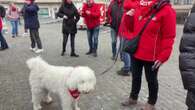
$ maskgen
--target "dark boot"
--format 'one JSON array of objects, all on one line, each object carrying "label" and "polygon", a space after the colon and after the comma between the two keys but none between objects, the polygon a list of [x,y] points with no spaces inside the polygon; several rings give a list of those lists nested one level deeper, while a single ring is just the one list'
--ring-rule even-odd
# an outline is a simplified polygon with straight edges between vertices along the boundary
[{"label": "dark boot", "polygon": [[62,51],[61,56],[64,56],[65,52],[66,51]]},{"label": "dark boot", "polygon": [[76,52],[71,52],[71,55],[69,56],[74,57],[78,57],[80,56],[75,53]]},{"label": "dark boot", "polygon": [[98,51],[94,50],[93,50],[92,54],[93,52],[93,57],[97,57],[97,52]]},{"label": "dark boot", "polygon": [[87,55],[89,55],[93,53],[91,48],[86,54]]},{"label": "dark boot", "polygon": [[120,69],[122,70],[117,71],[117,74],[123,76],[130,76],[130,72],[126,70]]}]

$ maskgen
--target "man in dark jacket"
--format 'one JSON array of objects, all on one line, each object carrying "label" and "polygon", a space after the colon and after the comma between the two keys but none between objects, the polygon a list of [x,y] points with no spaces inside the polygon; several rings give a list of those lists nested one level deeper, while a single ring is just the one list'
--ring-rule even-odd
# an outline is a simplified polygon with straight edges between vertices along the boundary
[{"label": "man in dark jacket", "polygon": [[108,17],[108,21],[111,27],[111,31],[112,47],[112,55],[113,53],[112,59],[114,60],[116,56],[117,46],[117,37],[119,29],[119,28],[121,21],[123,13],[123,0],[115,0],[111,1],[109,6],[108,9],[107,13]]},{"label": "man in dark jacket", "polygon": [[[112,2],[111,0],[110,6],[109,4],[107,15],[108,13],[108,21],[110,25],[111,29],[112,48],[112,60],[115,60],[117,52],[117,38],[119,30],[120,25],[122,20],[123,12],[124,14],[123,4],[124,0],[113,0]],[[131,74],[129,74],[131,66],[130,55],[128,53],[122,52],[121,53],[121,59],[124,63],[124,66],[120,69],[122,70],[117,71],[117,74],[120,75],[124,76],[128,76]],[[120,42],[121,41],[120,43],[121,47],[124,41],[124,38],[123,40],[121,36]]]},{"label": "man in dark jacket", "polygon": [[183,34],[180,45],[180,49],[179,64],[181,74],[184,86],[184,88],[188,91],[186,101],[187,107],[188,105],[188,110],[195,110],[195,20],[194,22],[195,16],[195,3],[191,11],[191,12],[187,18],[185,23],[184,26]]},{"label": "man in dark jacket", "polygon": [[71,55],[69,56],[74,57],[78,57],[80,56],[75,53],[75,35],[77,32],[77,27],[76,25],[80,18],[80,16],[78,12],[78,11],[75,6],[72,2],[72,0],[63,0],[61,7],[60,7],[58,12],[57,15],[58,17],[63,18],[62,33],[63,31],[63,45],[62,45],[63,47],[61,55],[64,56],[64,54],[66,51],[66,46],[68,39],[69,34],[71,38]]},{"label": "man in dark jacket", "polygon": [[[35,53],[39,53],[43,52],[42,44],[39,36],[39,30],[40,26],[38,18],[38,13],[39,9],[38,5],[34,3],[34,0],[25,0],[26,4],[24,8],[25,18],[24,18],[26,22],[26,28],[30,30],[31,46],[30,50],[34,51]],[[36,44],[37,46],[38,49],[36,49]]]}]

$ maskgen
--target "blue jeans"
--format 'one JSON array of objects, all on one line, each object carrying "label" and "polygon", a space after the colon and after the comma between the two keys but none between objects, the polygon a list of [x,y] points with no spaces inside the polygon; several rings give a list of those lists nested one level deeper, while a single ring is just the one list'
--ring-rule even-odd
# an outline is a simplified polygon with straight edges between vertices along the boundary
[{"label": "blue jeans", "polygon": [[116,56],[117,46],[117,35],[116,31],[112,28],[111,29],[111,34],[112,48],[112,52],[114,58]]},{"label": "blue jeans", "polygon": [[18,20],[11,20],[10,23],[11,21],[12,31],[12,35],[13,37],[18,35]]},{"label": "blue jeans", "polygon": [[[122,69],[122,70],[127,71],[131,71],[131,58],[130,54],[123,51],[122,52],[122,48],[121,49],[120,52],[121,50],[120,56],[121,54],[121,60],[123,61],[124,65]],[[122,47],[124,42],[125,40],[122,38],[120,38],[120,46]]]},{"label": "blue jeans", "polygon": [[6,41],[2,34],[1,29],[0,31],[0,40],[1,48],[4,48],[2,49],[8,48],[7,42]]},{"label": "blue jeans", "polygon": [[98,26],[93,29],[87,29],[88,40],[89,46],[89,51],[91,51],[96,52],[98,47],[98,39],[100,27]]}]

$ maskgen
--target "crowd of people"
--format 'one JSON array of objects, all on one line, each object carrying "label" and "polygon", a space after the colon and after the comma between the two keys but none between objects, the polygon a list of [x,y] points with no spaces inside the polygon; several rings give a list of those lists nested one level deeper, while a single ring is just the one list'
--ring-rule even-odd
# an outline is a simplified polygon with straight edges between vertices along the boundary
[{"label": "crowd of people", "polygon": [[[127,100],[121,103],[124,106],[137,105],[142,79],[142,71],[145,70],[145,74],[148,85],[149,94],[148,101],[142,110],[154,110],[158,97],[159,86],[158,81],[158,73],[160,66],[168,60],[171,54],[176,34],[176,12],[172,7],[169,0],[112,0],[108,6],[107,15],[107,21],[110,27],[111,31],[112,60],[116,60],[119,53],[124,66],[117,73],[123,76],[129,76],[132,72],[132,82],[131,91]],[[56,15],[58,17],[63,18],[62,29],[63,37],[62,50],[61,55],[64,56],[69,35],[71,40],[71,57],[79,57],[75,49],[75,41],[77,30],[77,23],[82,16],[87,27],[87,33],[89,46],[89,50],[86,55],[98,56],[98,41],[100,26],[100,17],[101,15],[98,4],[93,1],[95,0],[86,0],[81,11],[78,11],[72,0],[63,0]],[[195,22],[192,20],[195,18],[194,13],[194,8],[193,8],[185,23],[184,32],[181,42],[180,51],[181,51],[180,60],[180,69],[182,74],[182,78],[184,82],[184,86],[188,91],[187,104],[190,110],[195,110],[195,81],[194,65],[194,57],[195,53],[194,48],[195,48],[194,35]],[[0,5],[0,32],[2,29],[2,18],[7,17],[11,23],[12,29],[12,38],[18,36],[18,25],[20,13],[22,13],[24,20],[25,27],[24,25],[25,32],[30,31],[31,47],[30,49],[36,53],[44,52],[39,34],[39,28],[40,26],[38,16],[39,7],[34,0],[25,0],[25,4],[20,12],[14,3],[10,5],[6,16],[4,7]],[[138,38],[136,50],[134,53],[122,50],[127,43],[130,42],[136,37]],[[1,32],[0,35],[1,50],[7,49],[8,46]],[[120,42],[120,47],[117,49],[117,42]]]}]

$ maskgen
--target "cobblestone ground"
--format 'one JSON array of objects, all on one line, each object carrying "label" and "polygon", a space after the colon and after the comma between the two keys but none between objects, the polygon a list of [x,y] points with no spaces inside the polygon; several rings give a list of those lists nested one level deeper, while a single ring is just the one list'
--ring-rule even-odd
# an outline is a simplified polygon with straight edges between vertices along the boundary
[{"label": "cobblestone ground", "polygon": [[[126,98],[127,98],[130,90],[131,82],[131,77],[121,77],[116,75],[116,71],[119,70],[122,64],[119,60],[116,66],[109,72],[103,76],[98,76],[104,69],[108,67],[112,64],[111,57],[110,33],[109,33],[107,28],[103,28],[101,31],[100,36],[98,56],[97,58],[90,57],[85,55],[88,49],[87,37],[85,31],[79,31],[77,35],[76,42],[76,47],[77,53],[81,56],[78,58],[70,58],[69,53],[70,47],[68,43],[67,47],[68,51],[66,56],[62,57],[60,56],[62,39],[61,30],[61,24],[51,24],[49,25],[42,25],[40,31],[40,35],[43,42],[43,46],[45,50],[41,55],[45,60],[54,65],[67,66],[86,65],[90,67],[96,71],[97,79],[97,86],[96,90],[92,93],[81,97],[81,103],[80,101],[81,110],[101,110],[101,105],[104,109],[103,110],[140,110],[139,107],[131,108],[124,108],[120,106],[120,102]],[[10,49],[5,51],[0,51],[0,110],[32,110],[31,95],[28,79],[29,75],[29,71],[25,63],[26,60],[37,55],[29,51],[30,42],[28,37],[23,37],[11,38],[10,35],[6,35],[6,38],[10,46]],[[186,94],[183,88],[180,75],[178,68],[178,47],[180,38],[182,31],[182,26],[177,26],[177,35],[176,42],[174,47],[174,51],[171,58],[168,63],[164,64],[159,73],[159,77],[160,89],[158,102],[156,106],[158,110],[186,110],[185,101],[185,96]],[[147,88],[147,84],[144,76],[143,78],[142,89],[140,95],[140,99],[141,105],[146,102],[148,93]],[[58,99],[54,94],[55,102],[50,105],[42,105],[44,106],[43,110],[61,110]]]}]

